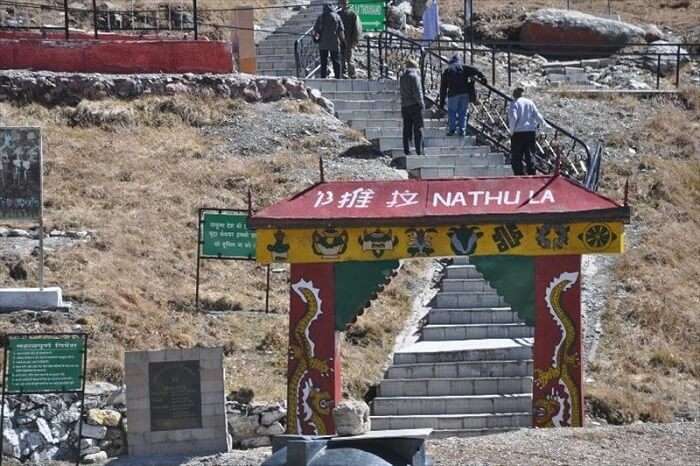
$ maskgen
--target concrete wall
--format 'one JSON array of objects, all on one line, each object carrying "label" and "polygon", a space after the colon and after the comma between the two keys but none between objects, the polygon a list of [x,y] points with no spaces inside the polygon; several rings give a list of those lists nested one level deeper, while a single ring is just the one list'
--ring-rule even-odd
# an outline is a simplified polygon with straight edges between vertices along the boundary
[{"label": "concrete wall", "polygon": [[217,41],[193,41],[155,40],[141,41],[105,40],[88,40],[72,41],[29,39],[0,39],[0,69],[22,69],[75,72],[116,73],[230,73],[233,67],[230,43]]}]

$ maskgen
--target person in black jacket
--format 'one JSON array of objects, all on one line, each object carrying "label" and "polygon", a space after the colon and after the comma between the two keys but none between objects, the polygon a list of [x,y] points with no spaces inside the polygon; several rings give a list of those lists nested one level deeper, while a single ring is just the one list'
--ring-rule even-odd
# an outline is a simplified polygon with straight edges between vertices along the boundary
[{"label": "person in black jacket", "polygon": [[353,50],[361,38],[362,34],[362,24],[358,16],[353,9],[349,7],[347,0],[339,0],[339,5],[340,9],[338,13],[342,21],[344,28],[345,40],[341,47],[341,57],[343,68],[347,71],[347,75],[351,78],[356,78],[356,70],[353,61]]},{"label": "person in black jacket", "polygon": [[341,19],[330,4],[324,4],[322,13],[317,19],[314,26],[313,33],[314,40],[318,43],[320,55],[320,70],[321,78],[326,78],[327,74],[328,56],[330,56],[333,65],[334,77],[339,80],[342,76],[342,69],[339,54],[340,46],[345,40],[343,23]]},{"label": "person in black jacket", "polygon": [[412,135],[415,142],[416,155],[422,155],[423,151],[423,131],[424,123],[422,113],[425,107],[420,76],[418,72],[418,65],[414,59],[408,59],[405,64],[406,69],[400,78],[401,109],[403,120],[403,142],[405,155],[409,155],[410,151],[410,142]]},{"label": "person in black jacket", "polygon": [[485,76],[476,68],[462,64],[460,58],[455,54],[450,60],[447,68],[443,73],[441,79],[441,86],[439,102],[440,108],[444,108],[446,96],[447,98],[448,128],[448,136],[454,135],[456,130],[461,137],[465,134],[466,124],[468,112],[469,98],[470,95],[475,96],[474,79],[478,79],[481,82],[486,82]]}]

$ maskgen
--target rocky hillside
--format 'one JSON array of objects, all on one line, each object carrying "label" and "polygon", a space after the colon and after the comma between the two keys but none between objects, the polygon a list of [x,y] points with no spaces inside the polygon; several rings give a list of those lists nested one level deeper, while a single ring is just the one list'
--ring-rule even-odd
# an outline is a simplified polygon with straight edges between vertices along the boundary
[{"label": "rocky hillside", "polygon": [[[168,91],[153,77],[122,79],[82,77],[102,84],[80,86],[83,91],[103,89],[102,100],[83,101],[67,76],[48,74],[27,79],[5,74],[3,79],[36,87],[55,79],[63,83],[63,91],[27,93],[45,102],[0,102],[0,125],[38,125],[43,128],[45,165],[45,230],[56,235],[47,245],[46,283],[61,286],[72,308],[66,313],[24,312],[0,315],[0,332],[85,331],[90,335],[89,378],[121,383],[124,349],[225,345],[229,390],[251,387],[257,399],[284,400],[287,345],[288,268],[280,265],[272,269],[271,313],[264,314],[265,269],[250,262],[204,262],[202,268],[202,312],[195,310],[194,301],[197,212],[200,207],[246,208],[249,188],[255,209],[265,206],[319,181],[318,160],[323,155],[327,179],[394,178],[402,175],[363,146],[367,142],[308,98],[257,101],[264,86],[248,84],[237,98],[232,81],[226,98],[200,85],[197,95],[183,93],[192,83],[175,79]],[[416,268],[407,268],[354,327],[352,340],[345,345],[346,389],[361,397],[372,382],[381,376],[381,367],[409,308]],[[15,237],[2,241],[0,279],[5,286],[33,286],[37,281],[36,239],[28,225],[7,225],[4,233]],[[133,96],[123,101],[118,90],[125,86],[132,91],[150,88],[174,95]],[[342,154],[350,148],[367,159],[344,158]],[[28,233],[19,235],[19,226]]]}]

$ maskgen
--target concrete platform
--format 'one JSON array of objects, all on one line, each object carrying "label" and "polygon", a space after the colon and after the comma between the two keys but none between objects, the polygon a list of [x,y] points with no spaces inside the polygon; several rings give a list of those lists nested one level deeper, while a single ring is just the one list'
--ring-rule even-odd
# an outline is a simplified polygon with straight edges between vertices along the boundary
[{"label": "concrete platform", "polygon": [[62,300],[62,291],[60,287],[46,287],[42,289],[36,288],[4,288],[0,289],[0,312],[6,312],[20,310],[44,310],[65,308],[71,306]]}]

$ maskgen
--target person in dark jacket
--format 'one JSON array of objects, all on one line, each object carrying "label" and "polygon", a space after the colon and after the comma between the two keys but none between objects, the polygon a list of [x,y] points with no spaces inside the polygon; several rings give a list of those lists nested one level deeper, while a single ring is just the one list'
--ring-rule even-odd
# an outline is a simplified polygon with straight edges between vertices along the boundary
[{"label": "person in dark jacket", "polygon": [[320,56],[321,78],[326,78],[327,74],[328,56],[330,56],[333,65],[334,75],[336,79],[342,78],[342,69],[339,54],[340,46],[345,40],[343,23],[339,16],[334,10],[331,4],[324,4],[322,13],[316,20],[313,31],[313,36],[319,47]]},{"label": "person in dark jacket", "polygon": [[465,134],[466,124],[468,114],[469,96],[475,96],[474,80],[477,79],[482,82],[486,82],[485,76],[476,68],[462,64],[460,58],[455,54],[450,60],[447,68],[443,73],[441,79],[441,85],[439,103],[440,108],[444,108],[446,96],[447,98],[448,128],[448,136],[454,135],[456,130],[461,137]]},{"label": "person in dark jacket", "polygon": [[339,4],[340,8],[339,15],[343,24],[345,37],[345,41],[341,46],[341,58],[343,67],[347,72],[348,75],[351,79],[356,77],[356,72],[352,57],[353,49],[357,44],[361,38],[362,34],[362,25],[358,16],[348,5],[347,0],[339,0]]},{"label": "person in dark jacket", "polygon": [[412,135],[414,139],[416,154],[421,156],[423,152],[423,131],[424,123],[422,114],[425,107],[420,76],[418,72],[418,64],[412,59],[408,59],[405,64],[405,70],[400,78],[400,84],[401,106],[403,121],[403,142],[405,155],[409,155],[410,151],[410,142]]}]

